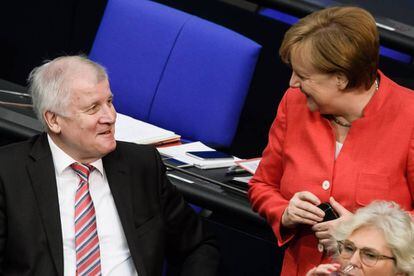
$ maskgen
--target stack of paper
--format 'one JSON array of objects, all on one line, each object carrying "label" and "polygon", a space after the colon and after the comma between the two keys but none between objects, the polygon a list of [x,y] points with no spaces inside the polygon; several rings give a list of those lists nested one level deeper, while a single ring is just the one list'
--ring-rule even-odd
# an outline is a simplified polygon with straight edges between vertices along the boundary
[{"label": "stack of paper", "polygon": [[185,163],[190,164],[202,169],[208,169],[228,167],[235,165],[235,161],[241,160],[235,156],[233,160],[229,159],[223,160],[218,159],[212,160],[201,160],[190,156],[186,154],[186,152],[193,151],[213,151],[215,150],[207,146],[200,142],[194,142],[190,143],[181,145],[162,148],[158,148],[158,151],[162,154],[172,158],[176,159]]},{"label": "stack of paper", "polygon": [[160,144],[172,142],[180,140],[180,136],[171,131],[167,130],[133,118],[123,114],[117,113],[117,117],[115,125],[115,139],[121,141],[131,142],[141,144]]}]

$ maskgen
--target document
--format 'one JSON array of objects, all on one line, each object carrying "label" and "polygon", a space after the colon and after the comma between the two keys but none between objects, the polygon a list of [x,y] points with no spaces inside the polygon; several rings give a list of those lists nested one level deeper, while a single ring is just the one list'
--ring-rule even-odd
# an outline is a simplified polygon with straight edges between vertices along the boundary
[{"label": "document", "polygon": [[160,144],[178,141],[181,137],[173,132],[133,118],[129,116],[119,113],[117,113],[117,117],[115,125],[115,139],[121,141],[131,142],[139,144]]},{"label": "document", "polygon": [[248,184],[249,182],[252,177],[253,176],[246,176],[242,177],[235,177],[231,180],[244,183]]},{"label": "document", "polygon": [[248,159],[236,161],[236,164],[239,166],[252,174],[255,174],[255,172],[257,169],[261,160],[261,158],[254,158],[252,159]]},{"label": "document", "polygon": [[158,148],[159,152],[164,155],[178,160],[185,163],[190,164],[202,169],[208,169],[228,167],[235,165],[235,161],[240,160],[239,158],[233,156],[233,159],[201,160],[190,156],[186,154],[186,152],[195,151],[215,151],[214,149],[207,146],[201,142],[192,142],[194,143],[189,143],[176,146]]}]

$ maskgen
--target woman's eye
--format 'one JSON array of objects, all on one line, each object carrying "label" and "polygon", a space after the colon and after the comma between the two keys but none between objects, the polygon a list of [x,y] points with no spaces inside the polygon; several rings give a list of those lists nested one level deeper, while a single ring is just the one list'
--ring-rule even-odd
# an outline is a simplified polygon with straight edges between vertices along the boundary
[{"label": "woman's eye", "polygon": [[377,254],[373,252],[365,251],[367,252],[363,252],[363,253],[365,256],[366,257],[370,259],[374,259],[373,260],[377,258],[378,254]]},{"label": "woman's eye", "polygon": [[345,251],[350,252],[354,252],[355,251],[354,247],[345,245],[344,248]]}]

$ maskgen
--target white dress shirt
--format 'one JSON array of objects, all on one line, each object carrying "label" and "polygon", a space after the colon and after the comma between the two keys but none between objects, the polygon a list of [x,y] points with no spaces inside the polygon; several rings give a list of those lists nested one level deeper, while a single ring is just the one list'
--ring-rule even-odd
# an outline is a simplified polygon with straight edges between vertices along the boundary
[{"label": "white dress shirt", "polygon": [[[130,253],[116,207],[108,183],[103,166],[102,158],[90,164],[96,168],[91,173],[89,177],[89,190],[95,207],[97,228],[99,240],[101,264],[101,271],[103,276],[112,276],[116,275],[129,276],[137,275]],[[59,148],[48,135],[48,139],[52,154],[54,164],[57,186],[63,242],[64,266],[64,276],[72,276],[76,275],[76,260],[75,241],[74,218],[74,206],[76,190],[79,183],[79,178],[75,172],[71,169],[70,165],[76,161]]]},{"label": "white dress shirt", "polygon": [[335,156],[335,160],[336,160],[343,146],[343,143],[341,143],[337,141],[336,141]]}]

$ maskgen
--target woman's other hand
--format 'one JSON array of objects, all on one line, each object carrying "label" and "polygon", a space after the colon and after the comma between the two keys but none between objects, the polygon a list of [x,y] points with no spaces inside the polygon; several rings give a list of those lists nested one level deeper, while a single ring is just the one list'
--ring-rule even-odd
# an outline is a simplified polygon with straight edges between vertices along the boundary
[{"label": "woman's other hand", "polygon": [[322,264],[310,270],[306,275],[307,276],[318,276],[331,275],[331,273],[336,271],[339,269],[340,265],[341,264]]},{"label": "woman's other hand", "polygon": [[316,206],[321,203],[318,197],[310,192],[306,191],[296,192],[289,202],[288,206],[285,210],[282,216],[282,225],[288,228],[292,228],[299,224],[303,224],[314,225],[322,221],[324,216],[324,212]]},{"label": "woman's other hand", "polygon": [[330,199],[330,203],[339,216],[339,218],[334,220],[318,223],[312,226],[312,230],[315,231],[315,236],[319,239],[319,243],[323,246],[325,250],[330,251],[334,250],[336,247],[336,243],[333,242],[332,235],[338,224],[344,220],[348,219],[351,215],[353,214],[344,207],[332,197]]}]

